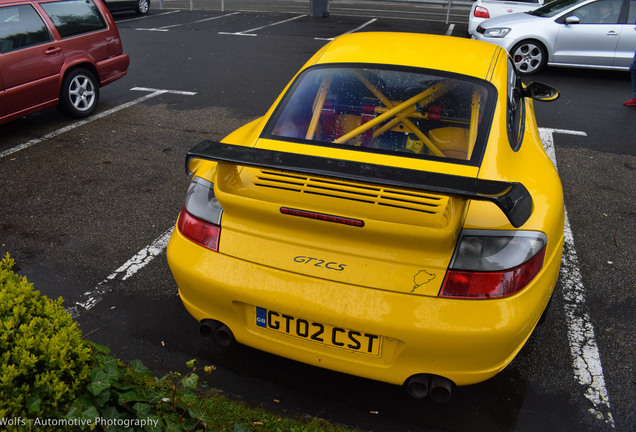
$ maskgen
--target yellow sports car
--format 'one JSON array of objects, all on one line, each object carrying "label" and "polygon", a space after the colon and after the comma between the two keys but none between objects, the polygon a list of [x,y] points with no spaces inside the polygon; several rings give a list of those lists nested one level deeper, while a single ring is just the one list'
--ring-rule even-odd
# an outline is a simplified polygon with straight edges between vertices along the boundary
[{"label": "yellow sports car", "polygon": [[361,33],[342,36],[327,44],[308,61],[263,117],[242,127],[219,142],[203,141],[191,149],[185,162],[193,178],[166,253],[185,308],[201,323],[201,334],[225,346],[233,341],[311,365],[407,387],[410,395],[446,402],[454,385],[468,385],[488,379],[506,367],[526,342],[549,302],[559,273],[563,241],[564,206],[560,180],[540,141],[531,101],[557,99],[558,91],[541,83],[523,85],[507,53],[496,45],[460,38],[402,33]]}]

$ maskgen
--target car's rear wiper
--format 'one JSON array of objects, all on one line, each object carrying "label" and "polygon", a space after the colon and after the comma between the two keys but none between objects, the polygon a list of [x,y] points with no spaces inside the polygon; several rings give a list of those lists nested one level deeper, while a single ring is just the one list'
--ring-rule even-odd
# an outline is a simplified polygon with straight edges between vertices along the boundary
[{"label": "car's rear wiper", "polygon": [[482,179],[374,164],[270,150],[221,143],[208,140],[204,140],[192,148],[186,155],[186,170],[191,159],[196,158],[247,166],[282,170],[402,188],[452,195],[464,198],[492,202],[500,208],[514,227],[520,227],[529,219],[533,209],[533,200],[527,189],[521,183]]}]

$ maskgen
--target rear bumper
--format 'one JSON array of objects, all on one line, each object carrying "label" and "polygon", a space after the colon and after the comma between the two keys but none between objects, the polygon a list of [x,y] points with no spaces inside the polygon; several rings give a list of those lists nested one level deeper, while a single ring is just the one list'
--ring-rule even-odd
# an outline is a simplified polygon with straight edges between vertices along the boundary
[{"label": "rear bumper", "polygon": [[480,23],[486,20],[484,19],[486,18],[475,18],[473,15],[473,9],[470,14],[468,26],[468,33],[471,37],[472,36],[476,35],[476,30]]},{"label": "rear bumper", "polygon": [[130,60],[128,54],[123,54],[104,60],[96,64],[97,71],[99,75],[100,86],[104,86],[126,75]]},{"label": "rear bumper", "polygon": [[[543,271],[529,286],[515,296],[498,300],[460,300],[404,294],[344,284],[283,271],[251,263],[207,250],[186,239],[175,228],[167,249],[168,261],[185,307],[199,321],[210,319],[221,321],[230,328],[238,342],[261,350],[309,364],[349,374],[399,385],[415,374],[425,373],[443,376],[460,385],[474,384],[494,376],[509,364],[530,336],[550,297],[558,276],[561,250],[546,259]],[[323,323],[339,333],[326,336],[339,340],[340,348],[319,343],[295,334],[294,325],[299,322]],[[292,328],[290,335],[257,325],[257,308],[287,315]],[[346,349],[352,339],[346,339],[347,329],[352,330],[362,344],[375,342],[365,335],[379,335],[381,340],[380,355],[374,356],[360,350]]]}]

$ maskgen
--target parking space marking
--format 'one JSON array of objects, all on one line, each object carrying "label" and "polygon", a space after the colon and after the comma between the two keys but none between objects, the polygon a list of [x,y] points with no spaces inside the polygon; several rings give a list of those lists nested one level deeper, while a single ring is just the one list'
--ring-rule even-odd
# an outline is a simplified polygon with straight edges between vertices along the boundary
[{"label": "parking space marking", "polygon": [[[348,16],[354,16],[358,17],[365,14],[371,14],[379,18],[383,18],[401,20],[430,21],[432,21],[430,16],[439,16],[439,13],[429,12],[403,11],[405,17],[396,17],[395,13],[385,14],[388,12],[398,12],[394,10],[375,9],[363,8],[341,7],[334,8],[332,15],[336,15],[338,14]],[[411,1],[413,0],[406,0]]]},{"label": "parking space marking", "polygon": [[182,11],[178,10],[172,10],[174,11],[170,11],[157,14],[147,15],[126,19],[121,20],[117,20],[116,23],[123,23],[132,21],[143,20],[153,17],[155,17],[167,15],[177,13]]},{"label": "parking space marking", "polygon": [[[564,249],[560,274],[562,285],[568,337],[573,364],[575,379],[586,388],[584,396],[593,403],[593,407],[588,410],[594,416],[614,428],[615,427],[598,347],[595,337],[594,327],[591,321],[586,303],[585,290],[579,265],[578,257],[575,249],[573,236],[566,210],[564,229]],[[586,132],[557,129],[539,128],[541,139],[549,156],[556,167],[553,133],[587,136]]]},{"label": "parking space marking", "polygon": [[[376,19],[378,18],[373,18],[360,26],[344,33],[340,35],[350,34],[356,32],[373,23],[378,20]],[[324,38],[316,37],[313,39],[317,40],[321,40],[330,41],[335,39],[335,37],[329,38]]]},{"label": "parking space marking", "polygon": [[195,21],[193,22],[197,23],[209,21],[214,20],[221,18],[227,17],[239,14],[241,13],[237,11],[238,12],[234,12],[227,14],[219,16],[211,17],[212,18],[207,18]]},{"label": "parking space marking", "polygon": [[95,287],[91,290],[84,293],[83,296],[86,300],[76,302],[75,306],[67,308],[67,312],[74,318],[77,318],[82,311],[86,311],[92,309],[102,298],[106,294],[112,290],[107,284],[111,281],[118,278],[123,281],[131,277],[152,261],[156,257],[162,253],[166,248],[172,232],[173,228],[171,227],[149,245],[142,249],[125,263],[107,277]]},{"label": "parking space marking", "polygon": [[[190,22],[185,22],[187,23],[183,23],[159,27],[149,28],[137,28],[134,30],[141,31],[153,31],[166,32],[173,28],[182,26],[190,24]],[[198,20],[192,22],[196,23],[200,23],[223,18],[239,14],[241,12],[233,12],[231,13]]]},{"label": "parking space marking", "polygon": [[258,36],[254,32],[262,29],[274,26],[292,21],[297,19],[302,18],[307,16],[307,14],[303,14],[292,18],[280,21],[259,27],[234,33],[230,32],[219,32],[218,34],[228,35],[245,36]]},{"label": "parking space marking", "polygon": [[176,90],[171,90],[159,89],[143,87],[135,87],[130,89],[132,91],[136,91],[153,92],[149,96],[153,97],[158,95],[167,93],[172,94],[191,96],[198,94],[196,92]]},{"label": "parking space marking", "polygon": [[167,32],[170,30],[167,28],[135,28],[135,30],[140,31],[154,31],[163,32]]},{"label": "parking space marking", "polygon": [[65,127],[56,130],[47,134],[40,138],[36,138],[9,149],[0,152],[0,159],[25,149],[42,142],[56,137],[71,130],[107,116],[124,109],[154,97],[168,93],[186,95],[194,95],[194,92],[187,92],[172,90],[155,89],[137,87],[130,89],[133,91],[146,91],[153,92],[127,103],[120,105],[108,110],[95,115],[93,115],[83,120],[75,122]]}]

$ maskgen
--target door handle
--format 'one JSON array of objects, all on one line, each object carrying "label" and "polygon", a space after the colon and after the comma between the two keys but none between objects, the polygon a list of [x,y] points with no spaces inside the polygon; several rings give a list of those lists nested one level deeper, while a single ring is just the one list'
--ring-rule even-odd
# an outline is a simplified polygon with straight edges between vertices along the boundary
[{"label": "door handle", "polygon": [[611,31],[608,31],[607,35],[610,36],[618,36],[619,34],[619,33],[613,30],[609,30]]},{"label": "door handle", "polygon": [[46,49],[45,54],[48,55],[52,55],[60,52],[63,50],[59,47],[53,47]]}]

